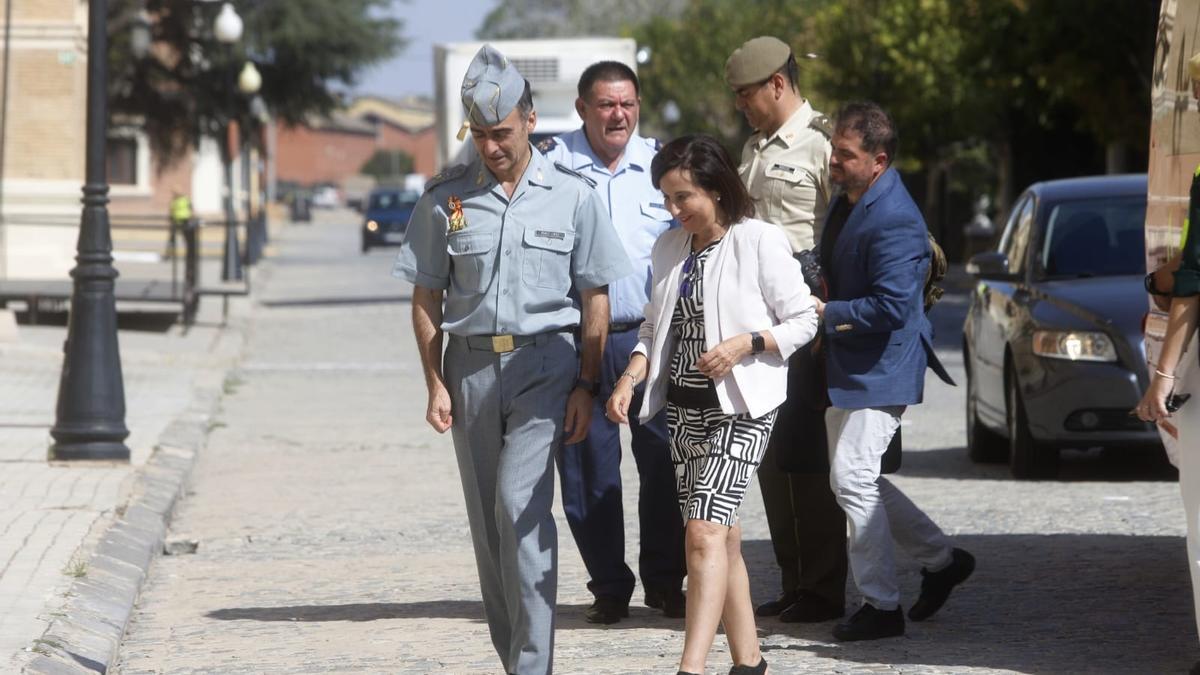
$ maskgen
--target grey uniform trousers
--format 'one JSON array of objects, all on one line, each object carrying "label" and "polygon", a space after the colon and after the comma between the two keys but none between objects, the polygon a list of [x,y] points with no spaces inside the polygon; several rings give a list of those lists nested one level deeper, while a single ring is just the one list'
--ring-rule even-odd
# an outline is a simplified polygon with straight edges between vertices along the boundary
[{"label": "grey uniform trousers", "polygon": [[451,336],[444,360],[445,381],[451,398],[453,419],[452,432],[474,548],[484,608],[492,641],[506,672],[522,675],[543,675],[552,671],[554,619],[557,584],[557,531],[552,512],[555,479],[553,449],[561,443],[566,399],[576,380],[577,361],[574,343],[567,332],[538,335],[536,342],[502,354],[471,349],[463,337]]}]

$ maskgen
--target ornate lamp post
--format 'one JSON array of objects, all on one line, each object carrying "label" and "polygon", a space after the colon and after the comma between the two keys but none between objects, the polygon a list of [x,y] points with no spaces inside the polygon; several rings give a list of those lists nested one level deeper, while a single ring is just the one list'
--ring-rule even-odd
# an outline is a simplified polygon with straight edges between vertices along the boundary
[{"label": "ornate lamp post", "polygon": [[[227,104],[228,115],[219,140],[225,179],[223,201],[226,220],[222,276],[222,281],[241,280],[243,275],[238,243],[236,216],[233,201],[232,153],[229,144],[230,121],[234,118],[232,99]],[[242,37],[243,22],[231,5],[227,1],[221,8],[214,24],[214,34],[217,40],[227,46],[227,50]]]},{"label": "ornate lamp post", "polygon": [[125,401],[117,335],[114,284],[118,274],[112,265],[112,241],[107,209],[106,147],[108,118],[107,89],[107,0],[89,0],[87,83],[86,168],[81,225],[77,245],[76,267],[70,272],[74,283],[54,427],[50,431],[54,441],[49,450],[50,460],[130,460],[130,451],[123,442],[130,433],[125,425]]},{"label": "ornate lamp post", "polygon": [[255,132],[266,107],[258,94],[262,84],[262,78],[253,61],[246,61],[238,77],[238,90],[249,99],[248,106],[249,114],[243,118],[243,122],[239,127],[239,134],[241,143],[242,179],[245,197],[244,201],[247,226],[246,241],[246,263],[253,266],[260,259],[265,242],[265,226],[252,211],[251,182],[252,167],[250,162],[251,138]]}]

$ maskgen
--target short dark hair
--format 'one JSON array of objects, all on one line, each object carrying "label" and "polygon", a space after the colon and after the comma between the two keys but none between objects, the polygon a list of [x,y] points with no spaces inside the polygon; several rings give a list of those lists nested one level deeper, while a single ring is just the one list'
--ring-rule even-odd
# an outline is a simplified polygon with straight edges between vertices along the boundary
[{"label": "short dark hair", "polygon": [[784,65],[779,68],[776,73],[784,77],[785,81],[789,83],[793,92],[799,92],[799,81],[798,64],[794,53],[789,53],[788,58]]},{"label": "short dark hair", "polygon": [[640,96],[640,84],[636,74],[630,66],[617,61],[600,61],[589,66],[583,71],[578,83],[578,97],[586,99],[597,82],[606,82],[629,81],[634,85],[636,95]]},{"label": "short dark hair", "polygon": [[835,132],[841,134],[853,132],[861,136],[863,149],[871,153],[877,153],[882,150],[887,157],[887,164],[891,165],[897,156],[898,136],[893,120],[878,104],[869,101],[849,102],[838,111]]},{"label": "short dark hair", "polygon": [[652,185],[661,190],[660,181],[665,174],[676,169],[687,172],[696,185],[719,196],[717,207],[728,226],[755,215],[754,204],[727,150],[713,137],[705,134],[684,135],[671,141],[661,148],[652,161],[651,168]]},{"label": "short dark hair", "polygon": [[529,81],[525,79],[524,86],[524,90],[516,105],[516,108],[522,117],[527,117],[534,108],[532,93]]}]

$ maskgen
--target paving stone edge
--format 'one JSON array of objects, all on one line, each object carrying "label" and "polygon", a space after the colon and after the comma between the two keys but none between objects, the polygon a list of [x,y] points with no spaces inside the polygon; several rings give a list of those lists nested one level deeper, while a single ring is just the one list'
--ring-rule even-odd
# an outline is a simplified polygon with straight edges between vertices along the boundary
[{"label": "paving stone edge", "polygon": [[160,436],[151,457],[135,473],[127,501],[117,509],[117,518],[100,537],[87,561],[86,574],[71,583],[65,604],[33,647],[36,656],[23,667],[22,672],[34,675],[69,675],[107,672],[117,657],[118,649],[151,561],[162,549],[173,511],[184,490],[195,460],[205,444],[221,398],[220,385],[201,387],[185,412],[171,422]]}]

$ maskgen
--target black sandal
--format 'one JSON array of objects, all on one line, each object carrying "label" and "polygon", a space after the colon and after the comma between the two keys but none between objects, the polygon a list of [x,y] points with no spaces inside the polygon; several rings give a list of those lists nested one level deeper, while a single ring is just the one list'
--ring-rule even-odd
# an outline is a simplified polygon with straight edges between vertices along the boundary
[{"label": "black sandal", "polygon": [[764,657],[760,656],[760,660],[758,664],[754,666],[739,665],[735,665],[729,670],[729,675],[765,675],[767,668],[767,663]]}]

